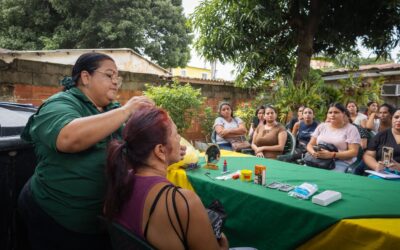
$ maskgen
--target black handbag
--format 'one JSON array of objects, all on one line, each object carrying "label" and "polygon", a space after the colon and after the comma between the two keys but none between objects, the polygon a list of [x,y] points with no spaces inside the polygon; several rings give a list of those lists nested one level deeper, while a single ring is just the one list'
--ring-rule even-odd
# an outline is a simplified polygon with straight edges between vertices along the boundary
[{"label": "black handbag", "polygon": [[[309,166],[322,169],[331,170],[335,168],[335,160],[333,159],[326,159],[314,158],[311,154],[307,152],[303,160],[306,165]],[[336,146],[332,144],[322,142],[317,145],[318,148],[327,150],[331,152],[338,152],[338,150]]]},{"label": "black handbag", "polygon": [[217,239],[220,239],[222,236],[222,229],[225,222],[227,216],[224,208],[219,200],[214,200],[206,210],[208,214],[214,233]]}]

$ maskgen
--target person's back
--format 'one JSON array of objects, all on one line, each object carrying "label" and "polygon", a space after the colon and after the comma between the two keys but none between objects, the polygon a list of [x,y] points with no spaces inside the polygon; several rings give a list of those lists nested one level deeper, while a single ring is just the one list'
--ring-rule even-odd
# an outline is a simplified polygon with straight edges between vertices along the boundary
[{"label": "person's back", "polygon": [[178,188],[170,183],[166,178],[166,170],[169,165],[179,161],[182,157],[182,151],[180,147],[180,137],[177,133],[176,127],[165,111],[157,108],[149,108],[133,114],[126,126],[123,133],[124,141],[114,141],[110,144],[107,168],[108,190],[104,209],[106,217],[121,224],[138,236],[142,238],[157,249],[228,249],[228,243],[225,235],[218,242],[215,236],[205,209],[199,197],[192,191]]}]

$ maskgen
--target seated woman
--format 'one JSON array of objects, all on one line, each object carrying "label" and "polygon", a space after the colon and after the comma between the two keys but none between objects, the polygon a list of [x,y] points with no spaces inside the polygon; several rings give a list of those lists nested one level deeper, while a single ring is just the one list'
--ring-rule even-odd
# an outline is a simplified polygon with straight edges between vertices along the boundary
[{"label": "seated woman", "polygon": [[400,109],[397,109],[394,114],[392,118],[392,127],[384,131],[380,132],[370,140],[368,144],[367,149],[363,157],[364,163],[371,169],[377,171],[381,171],[385,167],[383,161],[383,147],[391,148],[393,151],[393,158],[391,162],[386,166],[392,169],[400,172],[400,113]]},{"label": "seated woman", "polygon": [[276,121],[277,115],[276,110],[271,106],[266,106],[265,111],[265,124],[257,128],[254,133],[253,138],[253,142],[251,146],[255,153],[257,157],[262,157],[276,159],[278,155],[282,154],[288,136],[284,126]]},{"label": "seated woman", "polygon": [[[357,128],[346,121],[345,114],[346,110],[344,106],[339,103],[331,104],[326,118],[330,121],[319,125],[312,135],[311,139],[307,146],[307,152],[316,158],[327,159],[335,159],[335,167],[334,171],[345,172],[348,166],[354,162],[358,153],[360,141],[360,136]],[[313,146],[315,146],[321,142],[328,143],[335,145],[339,152],[332,152],[323,149],[319,151],[315,151]]]},{"label": "seated woman", "polygon": [[255,116],[250,126],[249,132],[250,142],[252,141],[253,135],[255,130],[259,125],[263,125],[264,123],[265,106],[261,106],[256,109]]},{"label": "seated woman", "polygon": [[299,105],[297,109],[297,115],[292,118],[289,122],[286,127],[286,129],[293,133],[293,129],[295,124],[303,119],[302,116],[303,111],[305,107],[304,105]]},{"label": "seated woman", "polygon": [[349,101],[348,103],[347,101],[346,107],[350,114],[350,117],[353,122],[352,123],[356,125],[360,126],[364,128],[366,127],[367,117],[367,116],[363,114],[358,112],[358,108],[357,104],[353,101]]},{"label": "seated woman", "polygon": [[293,135],[298,138],[299,144],[303,144],[305,148],[311,138],[311,135],[314,131],[318,125],[318,124],[314,119],[314,113],[312,109],[308,107],[305,107],[303,112],[302,115],[303,119],[295,124],[293,128]]},{"label": "seated woman", "polygon": [[372,132],[377,133],[379,128],[380,122],[378,110],[379,106],[377,102],[373,101],[371,101],[367,103],[367,112],[366,114],[368,118],[366,123],[365,128],[369,130],[370,131],[374,131]]},{"label": "seated woman", "polygon": [[213,127],[216,132],[216,142],[221,149],[232,150],[232,146],[230,141],[234,139],[245,135],[247,131],[245,127],[244,122],[238,117],[234,117],[233,112],[232,106],[228,103],[224,102],[225,103],[220,104],[218,114],[219,112],[219,117],[217,117],[214,123]]},{"label": "seated woman", "polygon": [[367,129],[364,128],[359,125],[353,123],[352,120],[349,110],[346,110],[345,113],[345,123],[349,123],[356,127],[359,133],[360,137],[360,145],[362,149],[365,149],[367,146],[367,144],[369,136]]},{"label": "seated woman", "polygon": [[180,137],[174,123],[163,109],[153,107],[134,112],[124,128],[122,141],[113,140],[108,150],[107,165],[107,173],[108,186],[104,209],[106,217],[119,223],[138,236],[145,240],[157,249],[228,249],[228,241],[222,233],[222,238],[218,241],[215,236],[206,211],[199,197],[192,191],[175,187],[166,179],[167,167],[173,163],[177,162],[183,157],[180,148]]},{"label": "seated woman", "polygon": [[379,125],[378,132],[381,132],[391,128],[392,124],[392,117],[394,113],[395,109],[392,105],[385,103],[379,107],[379,114],[378,114],[380,121]]}]

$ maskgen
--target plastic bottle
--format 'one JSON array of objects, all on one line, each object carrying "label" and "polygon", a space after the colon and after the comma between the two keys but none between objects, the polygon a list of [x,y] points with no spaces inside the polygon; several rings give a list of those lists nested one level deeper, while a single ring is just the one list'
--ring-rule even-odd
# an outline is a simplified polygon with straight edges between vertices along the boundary
[{"label": "plastic bottle", "polygon": [[223,166],[223,172],[227,172],[228,171],[227,167],[227,163],[225,159],[224,161]]}]

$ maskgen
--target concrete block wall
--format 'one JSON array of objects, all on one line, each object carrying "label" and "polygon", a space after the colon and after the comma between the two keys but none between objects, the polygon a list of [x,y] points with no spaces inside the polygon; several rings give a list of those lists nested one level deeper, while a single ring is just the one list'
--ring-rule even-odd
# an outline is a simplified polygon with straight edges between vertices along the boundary
[{"label": "concrete block wall", "polygon": [[[72,69],[72,65],[64,65],[15,59],[12,63],[8,64],[1,61],[0,74],[0,101],[8,101],[20,103],[30,103],[37,106],[41,105],[45,99],[62,90],[59,82],[64,76],[69,75]],[[200,88],[203,96],[207,98],[204,107],[211,106],[216,113],[220,101],[230,101],[234,107],[240,103],[252,99],[252,95],[243,89],[234,87],[232,83],[228,82],[217,82],[214,84],[209,81],[199,80],[189,83],[195,88]],[[168,80],[160,78],[158,75],[126,72],[119,72],[124,79],[124,83],[119,92],[118,101],[124,103],[133,96],[142,96],[146,83],[157,85],[168,83]],[[193,118],[190,128],[182,135],[189,140],[205,139],[201,132],[200,124]]]}]

